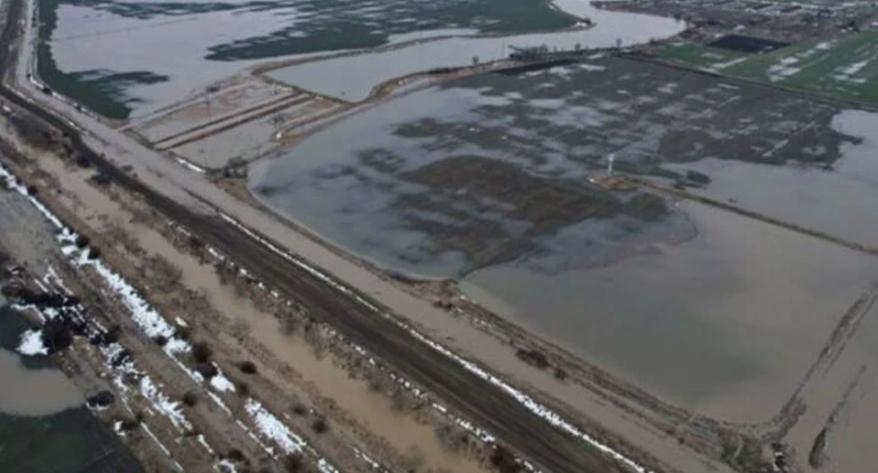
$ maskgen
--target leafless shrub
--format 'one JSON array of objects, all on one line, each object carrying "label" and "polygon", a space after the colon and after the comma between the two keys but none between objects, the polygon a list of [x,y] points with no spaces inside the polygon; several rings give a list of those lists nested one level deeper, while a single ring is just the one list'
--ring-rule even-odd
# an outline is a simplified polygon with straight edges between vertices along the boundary
[{"label": "leafless shrub", "polygon": [[198,401],[198,397],[194,391],[188,391],[183,395],[182,400],[183,404],[187,406],[192,407],[196,405]]},{"label": "leafless shrub", "polygon": [[286,455],[283,460],[283,464],[284,468],[287,473],[304,473],[307,467],[304,456],[300,453],[297,452]]},{"label": "leafless shrub", "polygon": [[240,371],[246,374],[256,374],[258,370],[256,365],[252,361],[246,360],[248,361],[242,361],[238,366]]},{"label": "leafless shrub", "polygon": [[445,424],[436,428],[435,433],[439,441],[443,448],[451,452],[458,452],[467,446],[469,442],[469,438],[467,432],[456,426]]},{"label": "leafless shrub", "polygon": [[212,350],[208,344],[204,341],[198,341],[192,344],[192,354],[193,360],[197,363],[204,363],[208,362],[211,358],[212,354]]},{"label": "leafless shrub", "polygon": [[251,326],[249,322],[241,317],[237,317],[232,323],[231,332],[234,337],[239,340],[242,340],[250,335],[251,330]]},{"label": "leafless shrub", "polygon": [[329,426],[327,420],[322,416],[317,416],[313,421],[311,425],[312,430],[316,433],[320,434],[324,433],[329,430]]},{"label": "leafless shrub", "polygon": [[408,448],[403,456],[402,461],[403,471],[417,471],[423,464],[426,457],[424,451],[415,445],[413,445]]},{"label": "leafless shrub", "polygon": [[490,457],[490,462],[491,466],[501,473],[518,473],[522,470],[522,466],[516,461],[515,457],[507,447],[497,444],[494,448]]},{"label": "leafless shrub", "polygon": [[290,336],[297,332],[300,325],[300,322],[294,314],[286,312],[288,313],[279,314],[278,318],[280,326],[280,330],[283,335]]},{"label": "leafless shrub", "polygon": [[219,370],[214,363],[208,361],[196,364],[196,369],[204,378],[209,379],[219,374]]}]

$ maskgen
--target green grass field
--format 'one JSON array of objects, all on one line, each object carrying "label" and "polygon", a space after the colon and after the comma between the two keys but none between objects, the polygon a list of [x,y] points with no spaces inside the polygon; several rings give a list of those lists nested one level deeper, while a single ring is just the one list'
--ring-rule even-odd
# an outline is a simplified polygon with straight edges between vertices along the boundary
[{"label": "green grass field", "polygon": [[671,45],[660,52],[660,56],[666,59],[697,68],[726,75],[808,91],[878,107],[878,30],[868,30],[827,41],[789,46],[764,54],[748,55],[691,43]]}]

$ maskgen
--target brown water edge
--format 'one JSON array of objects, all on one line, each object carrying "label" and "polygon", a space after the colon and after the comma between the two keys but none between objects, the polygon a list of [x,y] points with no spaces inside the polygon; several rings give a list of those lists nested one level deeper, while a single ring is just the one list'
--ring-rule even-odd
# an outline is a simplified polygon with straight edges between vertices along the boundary
[{"label": "brown water edge", "polygon": [[[878,274],[874,259],[806,236],[690,202],[680,204],[700,230],[698,237],[678,245],[656,245],[660,251],[627,259],[607,267],[546,275],[510,265],[472,273],[465,284],[493,296],[480,301],[486,306],[597,365],[655,393],[670,402],[719,419],[746,422],[761,422],[773,416],[792,392],[840,316]],[[478,291],[469,291],[470,296],[478,300]]]}]

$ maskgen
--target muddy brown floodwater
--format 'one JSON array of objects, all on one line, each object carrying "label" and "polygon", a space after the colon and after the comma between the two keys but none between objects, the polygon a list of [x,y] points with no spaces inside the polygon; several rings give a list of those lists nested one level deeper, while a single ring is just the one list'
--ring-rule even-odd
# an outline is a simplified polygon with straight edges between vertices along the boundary
[{"label": "muddy brown floodwater", "polygon": [[774,415],[791,394],[843,313],[873,281],[878,281],[878,259],[786,230],[690,202],[680,204],[699,230],[698,238],[678,245],[654,245],[653,253],[636,256],[606,268],[567,272],[560,275],[540,274],[510,265],[482,270],[467,277],[466,283],[498,296],[504,304],[484,303],[522,324],[607,369],[641,385],[671,401],[719,419],[760,422]]}]

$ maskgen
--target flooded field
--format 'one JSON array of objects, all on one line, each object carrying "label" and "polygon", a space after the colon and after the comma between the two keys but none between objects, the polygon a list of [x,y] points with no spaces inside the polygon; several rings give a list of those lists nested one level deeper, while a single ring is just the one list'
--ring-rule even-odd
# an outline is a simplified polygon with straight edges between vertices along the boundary
[{"label": "flooded field", "polygon": [[93,473],[142,472],[142,468],[110,430],[100,424],[83,404],[82,396],[69,380],[47,358],[23,358],[13,351],[18,345],[20,334],[29,328],[21,317],[0,305],[0,375],[3,381],[0,391],[0,471],[22,473],[77,473],[86,468]]},{"label": "flooded field", "polygon": [[874,132],[878,127],[878,114],[859,111],[845,111],[833,116],[831,127],[838,132],[857,138],[860,142],[847,142],[839,150],[841,158],[829,169],[801,166],[792,161],[783,166],[772,166],[707,159],[686,166],[708,174],[712,179],[712,183],[700,192],[724,200],[733,200],[740,206],[811,229],[818,230],[872,248],[878,248],[878,228],[874,224],[878,219],[878,208],[873,204],[878,198],[878,141]]},{"label": "flooded field", "polygon": [[[619,169],[670,176],[667,164],[695,161],[705,157],[773,163],[791,159],[832,163],[839,155],[839,148],[850,139],[830,128],[833,108],[762,89],[747,89],[718,82],[710,78],[609,56],[543,70],[478,76],[417,94],[368,110],[308,139],[283,158],[258,164],[251,174],[252,190],[270,205],[339,244],[392,269],[442,277],[466,274],[471,270],[503,262],[523,261],[544,272],[604,264],[633,250],[643,249],[642,240],[680,240],[693,232],[682,215],[649,194],[632,191],[611,192],[588,182],[588,178],[603,172],[612,153]],[[804,127],[810,130],[782,148],[791,130]]]},{"label": "flooded field", "polygon": [[[506,59],[514,47],[521,48],[546,46],[551,49],[572,50],[634,45],[665,38],[678,34],[685,29],[685,23],[670,18],[601,10],[593,7],[586,0],[565,0],[555,4],[581,18],[588,18],[597,23],[594,27],[574,29],[565,32],[479,38],[469,37],[450,38],[407,47],[296,65],[274,71],[270,75],[279,80],[323,94],[354,102],[366,99],[374,87],[390,79],[442,67],[462,67],[484,62]],[[356,74],[345,73],[356,69]]]},{"label": "flooded field", "polygon": [[[259,163],[250,175],[253,193],[277,211],[314,230],[331,241],[393,271],[462,279],[469,295],[578,354],[681,405],[723,419],[758,422],[774,415],[790,396],[841,315],[878,277],[874,258],[752,220],[691,203],[675,203],[638,189],[608,189],[590,180],[603,174],[611,153],[617,169],[679,179],[688,171],[701,170],[716,178],[718,190],[724,181],[709,166],[821,175],[845,174],[846,167],[868,181],[869,161],[852,157],[870,143],[860,138],[868,125],[849,113],[790,94],[718,81],[713,78],[614,57],[594,57],[587,61],[538,70],[488,74],[462,80],[372,108],[310,138],[278,160]],[[839,208],[849,197],[817,191],[829,207]],[[746,179],[733,188],[746,192]],[[715,192],[711,183],[701,191]]]},{"label": "flooded field", "polygon": [[133,110],[148,110],[229,75],[256,60],[281,56],[372,47],[388,43],[429,36],[432,29],[446,35],[451,28],[468,33],[508,33],[563,28],[575,24],[572,18],[554,9],[544,0],[506,0],[499,9],[497,0],[474,3],[462,0],[422,1],[404,3],[374,0],[368,2],[296,0],[274,0],[270,2],[193,3],[176,1],[164,2],[122,0],[97,3],[77,0],[39,0],[41,22],[40,73],[52,86],[102,113],[122,119]]},{"label": "flooded field", "polygon": [[655,253],[632,258],[611,267],[546,275],[512,265],[483,270],[470,275],[465,282],[499,297],[504,304],[493,308],[603,367],[641,385],[671,401],[719,419],[760,422],[776,414],[795,389],[835,325],[862,292],[878,279],[878,260],[778,228],[696,204],[681,205],[699,230],[698,238],[679,245],[661,245]]}]

